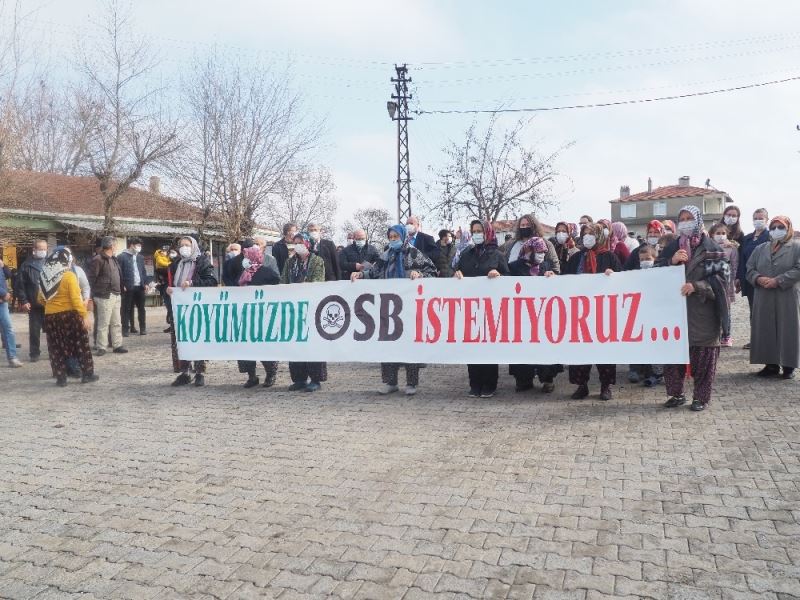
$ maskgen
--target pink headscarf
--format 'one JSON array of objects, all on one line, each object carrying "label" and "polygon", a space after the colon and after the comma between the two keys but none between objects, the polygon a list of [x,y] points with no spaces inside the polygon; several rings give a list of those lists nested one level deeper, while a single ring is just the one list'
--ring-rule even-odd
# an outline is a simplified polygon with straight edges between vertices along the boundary
[{"label": "pink headscarf", "polygon": [[[532,237],[524,243],[520,251],[520,257],[524,257],[538,253],[542,254],[547,252],[547,245],[544,239],[540,237]],[[540,272],[540,263],[536,263],[532,261],[529,272],[531,276],[538,276]]]},{"label": "pink headscarf", "polygon": [[623,242],[623,244],[628,236],[628,232],[627,228],[625,224],[621,222],[613,222],[611,229],[612,234],[611,239],[611,245],[614,249],[618,243]]},{"label": "pink headscarf", "polygon": [[248,285],[256,271],[263,265],[263,254],[259,246],[254,245],[243,250],[242,252],[245,258],[249,260],[250,266],[244,270],[239,280],[239,286],[244,286]]}]

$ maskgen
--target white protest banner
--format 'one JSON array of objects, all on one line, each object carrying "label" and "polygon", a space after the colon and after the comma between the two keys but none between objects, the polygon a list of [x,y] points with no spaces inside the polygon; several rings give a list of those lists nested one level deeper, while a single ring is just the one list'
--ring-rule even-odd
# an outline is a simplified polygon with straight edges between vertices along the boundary
[{"label": "white protest banner", "polygon": [[478,278],[463,279],[367,280],[235,288],[200,288],[175,291],[172,297],[174,323],[181,360],[256,360],[360,362],[547,364],[631,363],[678,364],[688,363],[686,303],[679,290],[684,281],[684,267],[666,267],[604,275]]}]

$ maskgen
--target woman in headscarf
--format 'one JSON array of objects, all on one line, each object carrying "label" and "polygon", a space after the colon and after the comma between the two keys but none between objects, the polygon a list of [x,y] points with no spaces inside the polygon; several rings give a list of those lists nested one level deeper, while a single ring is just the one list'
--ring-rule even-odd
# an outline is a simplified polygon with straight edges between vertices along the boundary
[{"label": "woman in headscarf", "polygon": [[[353,272],[351,276],[352,282],[360,279],[414,279],[437,276],[437,269],[428,257],[409,244],[407,234],[406,227],[401,224],[395,224],[387,230],[388,247],[371,268],[361,272]],[[378,392],[383,395],[390,394],[398,391],[398,379],[400,367],[405,367],[406,375],[405,394],[410,396],[416,394],[419,381],[419,371],[422,365],[418,364],[394,363],[381,363],[381,374],[383,386]]]},{"label": "woman in headscarf", "polygon": [[[281,284],[297,284],[325,282],[325,263],[323,258],[311,252],[311,244],[305,235],[298,233],[293,237],[293,244],[289,251],[289,257],[285,263],[281,277]],[[327,366],[325,362],[289,362],[290,377],[293,383],[289,386],[288,391],[299,391],[314,392],[321,389],[321,382],[327,381]]]},{"label": "woman in headscarf", "polygon": [[550,241],[554,249],[559,260],[559,263],[562,268],[562,272],[566,272],[566,266],[570,257],[579,251],[574,237],[571,233],[571,225],[564,221],[557,223],[554,236]]},{"label": "woman in headscarf", "polygon": [[793,379],[800,364],[800,241],[794,238],[794,232],[791,220],[785,216],[776,216],[769,223],[770,242],[755,248],[747,262],[747,279],[755,289],[751,327],[750,363],[766,365],[757,375],[765,377],[777,376],[782,367],[782,379]]},{"label": "woman in headscarf", "polygon": [[[495,233],[491,223],[487,221],[473,220],[470,225],[471,238],[474,245],[468,248],[461,254],[454,276],[458,279],[466,277],[482,277],[495,278],[510,273],[506,259],[498,247]],[[499,372],[497,364],[469,364],[468,369],[470,390],[468,396],[473,397],[491,398],[496,392]]]},{"label": "woman in headscarf", "polygon": [[[242,250],[243,258],[242,263],[243,271],[238,281],[238,286],[255,286],[276,285],[280,283],[280,276],[277,270],[277,262],[273,257],[264,253],[260,246],[254,245]],[[250,388],[259,385],[260,381],[256,373],[256,361],[237,361],[239,372],[249,376],[243,387]],[[260,361],[265,371],[265,379],[263,387],[268,388],[275,384],[278,368],[278,361]]]},{"label": "woman in headscarf", "polygon": [[664,235],[670,235],[677,236],[677,229],[674,221],[666,219],[666,220],[661,221],[664,231]]},{"label": "woman in headscarf", "polygon": [[615,249],[620,259],[620,263],[624,265],[632,253],[639,247],[639,243],[632,237],[628,235],[628,230],[626,225],[621,222],[612,222],[612,247],[614,247],[614,242],[623,244],[628,253],[623,259],[620,253]]},{"label": "woman in headscarf", "polygon": [[[544,239],[540,237],[534,237],[526,241],[522,248],[516,261],[509,263],[510,274],[514,276],[538,276],[551,277],[555,275],[552,265],[547,257],[547,246]],[[533,380],[538,375],[544,393],[551,393],[554,389],[554,379],[557,374],[563,371],[563,367],[559,365],[536,365],[514,364],[509,366],[509,372],[516,380],[516,392],[523,392],[534,388]]]},{"label": "woman in headscarf", "polygon": [[[610,249],[610,241],[606,234],[602,222],[594,224],[584,225],[581,230],[582,238],[582,248],[580,253],[574,255],[570,260],[567,267],[567,274],[597,274],[602,273],[609,275],[622,270],[619,259]],[[570,365],[568,369],[570,383],[578,386],[571,397],[575,399],[583,399],[589,395],[588,383],[590,378],[592,365]],[[596,364],[601,386],[600,400],[609,401],[613,396],[611,386],[616,383],[616,365],[608,364]]]},{"label": "woman in headscarf", "polygon": [[[659,244],[661,238],[664,234],[664,226],[659,220],[652,220],[648,225],[644,243],[654,249],[657,256],[661,248]],[[640,269],[640,252],[631,251],[630,257],[623,265],[624,270],[636,270]]]},{"label": "woman in headscarf", "polygon": [[[218,283],[213,267],[209,259],[202,253],[196,240],[190,236],[183,236],[178,241],[178,258],[172,262],[168,269],[167,292],[171,297],[175,288],[186,289],[190,287],[216,287]],[[188,372],[192,367],[194,371],[194,385],[199,387],[205,384],[206,361],[200,360],[193,363],[178,358],[176,334],[174,326],[170,334],[171,338],[173,366],[175,371],[179,373],[178,377],[173,381],[172,386],[182,386],[191,383],[192,379]]]},{"label": "woman in headscarf", "polygon": [[76,357],[80,366],[82,374],[81,383],[87,383],[97,381],[99,377],[95,374],[88,334],[89,327],[88,312],[82,297],[77,275],[72,270],[73,257],[71,251],[64,246],[53,252],[45,261],[40,274],[39,283],[39,304],[44,306],[44,328],[47,338],[51,366],[57,385],[62,387],[67,385],[67,360],[71,357]]},{"label": "woman in headscarf", "polygon": [[[501,249],[508,263],[516,261],[520,251],[525,242],[534,237],[542,238],[543,234],[541,225],[537,219],[531,214],[521,215],[517,221],[515,226],[514,237],[503,245]],[[551,265],[553,271],[557,274],[561,274],[561,265],[558,256],[552,243],[548,241],[544,241],[547,245],[547,258]]]},{"label": "woman in headscarf", "polygon": [[[719,353],[720,334],[729,335],[729,310],[725,287],[730,267],[723,251],[705,232],[700,208],[688,204],[679,211],[678,238],[665,248],[658,260],[658,266],[675,265],[684,265],[686,283],[681,286],[681,294],[686,297],[691,375],[694,381],[693,401],[690,408],[694,411],[701,411],[709,406]],[[686,365],[664,365],[664,378],[669,398],[664,406],[669,409],[686,403],[685,389]]]}]

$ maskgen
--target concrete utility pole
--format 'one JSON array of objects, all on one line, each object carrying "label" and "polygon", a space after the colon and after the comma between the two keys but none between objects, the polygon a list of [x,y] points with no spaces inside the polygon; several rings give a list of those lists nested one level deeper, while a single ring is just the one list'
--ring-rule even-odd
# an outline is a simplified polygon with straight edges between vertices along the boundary
[{"label": "concrete utility pole", "polygon": [[413,96],[408,93],[408,85],[412,80],[407,75],[408,71],[407,64],[395,65],[396,77],[391,78],[391,82],[395,84],[394,93],[391,100],[387,102],[387,109],[392,120],[397,121],[397,131],[398,135],[397,144],[398,155],[397,166],[397,192],[398,222],[403,223],[411,214],[411,184],[408,133],[408,121],[413,119],[409,117],[408,102]]}]

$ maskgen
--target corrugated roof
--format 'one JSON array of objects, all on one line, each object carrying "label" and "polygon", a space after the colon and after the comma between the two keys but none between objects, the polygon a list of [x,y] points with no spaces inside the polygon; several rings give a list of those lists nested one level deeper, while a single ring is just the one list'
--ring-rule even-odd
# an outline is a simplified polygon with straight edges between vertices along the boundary
[{"label": "corrugated roof", "polygon": [[[116,220],[117,228],[120,233],[164,235],[170,236],[177,235],[197,235],[197,228],[170,224],[165,222],[156,224],[141,223],[121,221]],[[69,227],[73,227],[90,231],[101,232],[104,222],[85,219],[75,219],[57,218],[59,222]],[[216,237],[222,237],[224,232],[213,230],[206,230],[206,234]]]},{"label": "corrugated roof", "polygon": [[613,202],[634,202],[648,200],[655,200],[686,197],[700,197],[715,194],[719,194],[728,195],[723,191],[714,189],[689,186],[672,185],[656,188],[649,192],[642,192],[625,197],[621,197],[610,201]]}]

